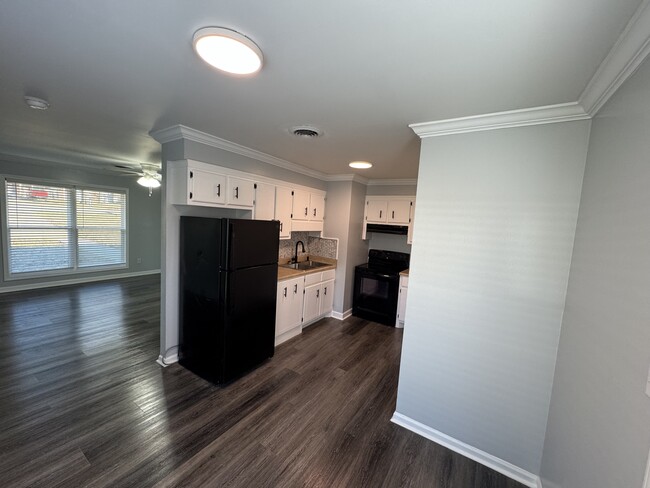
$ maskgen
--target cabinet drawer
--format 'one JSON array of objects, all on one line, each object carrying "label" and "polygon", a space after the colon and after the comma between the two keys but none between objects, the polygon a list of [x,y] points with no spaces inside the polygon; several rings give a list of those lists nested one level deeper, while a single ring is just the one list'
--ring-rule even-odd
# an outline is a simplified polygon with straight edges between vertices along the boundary
[{"label": "cabinet drawer", "polygon": [[307,286],[317,284],[321,282],[323,273],[310,273],[312,274],[307,274],[305,277],[305,286]]},{"label": "cabinet drawer", "polygon": [[330,269],[332,270],[329,270],[322,272],[322,280],[320,281],[326,281],[335,279],[335,269]]}]

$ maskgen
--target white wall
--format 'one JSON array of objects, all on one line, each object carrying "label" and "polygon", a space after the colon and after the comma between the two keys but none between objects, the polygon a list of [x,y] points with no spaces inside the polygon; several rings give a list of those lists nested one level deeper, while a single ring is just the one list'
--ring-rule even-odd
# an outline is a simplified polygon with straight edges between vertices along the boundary
[{"label": "white wall", "polygon": [[534,474],[539,474],[555,362],[579,202],[590,122],[582,121],[436,137],[423,140],[419,170],[414,236],[407,308],[409,320],[404,335],[397,404],[397,412]]},{"label": "white wall", "polygon": [[641,488],[650,444],[650,399],[644,394],[650,361],[650,62],[646,61],[638,72],[624,84],[593,121],[557,363],[542,466],[544,485],[568,488]]}]

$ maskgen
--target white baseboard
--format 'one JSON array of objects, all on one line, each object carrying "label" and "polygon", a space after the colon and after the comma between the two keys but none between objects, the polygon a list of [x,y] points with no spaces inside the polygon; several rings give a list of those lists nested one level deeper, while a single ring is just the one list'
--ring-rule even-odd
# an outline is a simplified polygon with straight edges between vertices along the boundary
[{"label": "white baseboard", "polygon": [[178,362],[178,353],[176,353],[168,356],[164,358],[161,354],[156,361],[159,365],[163,367],[167,367],[174,363]]},{"label": "white baseboard", "polygon": [[332,311],[331,313],[331,317],[336,319],[339,320],[344,320],[348,318],[352,315],[352,309],[348,309],[348,310],[342,313],[336,311]]},{"label": "white baseboard", "polygon": [[160,274],[161,271],[159,270],[139,271],[141,272],[123,273],[106,275],[91,277],[83,277],[61,280],[27,284],[3,287],[0,287],[0,293],[5,293],[31,290],[69,285],[111,280],[122,278],[127,278],[143,276],[155,274]]},{"label": "white baseboard", "polygon": [[292,338],[297,336],[301,334],[302,330],[301,324],[293,329],[287,331],[276,337],[275,342],[275,346],[277,346],[287,341]]},{"label": "white baseboard", "polygon": [[531,488],[541,488],[541,483],[538,476],[497,457],[476,448],[412,419],[396,411],[391,419],[392,422],[420,435],[430,440],[492,469]]}]

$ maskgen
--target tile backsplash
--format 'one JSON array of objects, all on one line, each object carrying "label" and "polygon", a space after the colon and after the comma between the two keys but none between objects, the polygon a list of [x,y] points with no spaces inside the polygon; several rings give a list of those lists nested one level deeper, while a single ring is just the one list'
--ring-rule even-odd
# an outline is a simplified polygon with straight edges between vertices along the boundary
[{"label": "tile backsplash", "polygon": [[285,259],[292,258],[294,254],[297,241],[303,241],[306,253],[312,256],[318,256],[335,259],[337,258],[337,252],[338,240],[318,237],[310,236],[308,232],[291,232],[291,239],[280,240],[279,245],[279,259]]}]

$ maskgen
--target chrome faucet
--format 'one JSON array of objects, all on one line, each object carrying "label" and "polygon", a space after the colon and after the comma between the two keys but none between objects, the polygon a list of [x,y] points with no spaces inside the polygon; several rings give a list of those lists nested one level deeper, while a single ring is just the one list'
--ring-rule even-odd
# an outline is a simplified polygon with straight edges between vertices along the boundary
[{"label": "chrome faucet", "polygon": [[297,263],[298,261],[298,246],[299,244],[302,248],[302,252],[304,253],[306,252],[305,249],[303,241],[300,240],[296,242],[295,252],[294,257],[292,261],[293,263]]}]

